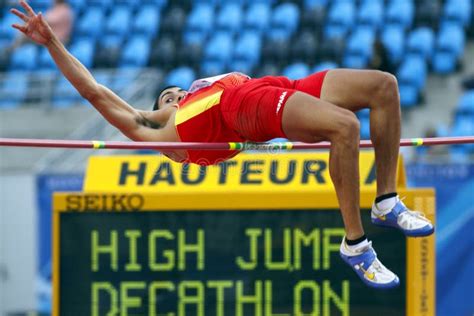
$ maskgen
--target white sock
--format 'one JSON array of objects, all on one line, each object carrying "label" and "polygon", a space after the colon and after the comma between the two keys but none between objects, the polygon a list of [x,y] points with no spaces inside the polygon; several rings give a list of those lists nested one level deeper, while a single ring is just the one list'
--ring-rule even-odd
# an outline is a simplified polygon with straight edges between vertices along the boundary
[{"label": "white sock", "polygon": [[397,195],[396,197],[393,197],[385,199],[378,203],[376,203],[376,208],[373,208],[376,213],[380,215],[384,215],[387,213],[395,206],[399,199]]},{"label": "white sock", "polygon": [[367,238],[355,245],[348,245],[345,238],[344,238],[342,247],[341,248],[342,253],[346,255],[351,256],[360,254],[361,250],[369,246],[369,242]]}]

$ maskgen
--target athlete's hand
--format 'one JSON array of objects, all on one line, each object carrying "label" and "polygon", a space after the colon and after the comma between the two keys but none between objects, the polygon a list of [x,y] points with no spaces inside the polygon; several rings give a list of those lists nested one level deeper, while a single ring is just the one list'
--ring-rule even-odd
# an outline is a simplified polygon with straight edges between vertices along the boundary
[{"label": "athlete's hand", "polygon": [[26,14],[16,9],[11,9],[11,13],[15,14],[18,17],[26,23],[24,25],[16,24],[11,25],[20,31],[33,41],[41,45],[46,45],[52,41],[55,36],[50,26],[44,19],[41,13],[37,14],[34,11],[24,0],[20,0],[20,4],[25,10]]}]

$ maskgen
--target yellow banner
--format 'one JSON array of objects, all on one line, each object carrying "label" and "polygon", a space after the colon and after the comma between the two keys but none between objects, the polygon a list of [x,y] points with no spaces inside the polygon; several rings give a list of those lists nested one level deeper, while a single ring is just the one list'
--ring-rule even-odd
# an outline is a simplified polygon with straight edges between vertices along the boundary
[{"label": "yellow banner", "polygon": [[[265,153],[243,153],[233,159],[215,166],[202,166],[175,163],[160,155],[114,156],[94,156],[90,158],[85,178],[84,191],[89,192],[177,192],[181,193],[198,192],[219,192],[277,191],[281,192],[298,191],[330,191],[334,189],[329,172],[329,153],[294,153],[271,154]],[[361,190],[375,191],[375,174],[374,153],[370,152],[360,152],[360,176]],[[400,160],[397,179],[398,187],[405,187],[404,171]]]}]

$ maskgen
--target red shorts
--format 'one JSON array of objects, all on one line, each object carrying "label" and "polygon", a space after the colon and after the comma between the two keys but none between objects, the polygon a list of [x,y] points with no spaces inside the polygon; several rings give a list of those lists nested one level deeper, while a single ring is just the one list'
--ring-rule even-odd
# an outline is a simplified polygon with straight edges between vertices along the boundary
[{"label": "red shorts", "polygon": [[260,142],[267,141],[274,138],[287,138],[282,129],[282,115],[284,107],[289,97],[297,91],[303,92],[319,98],[324,79],[328,71],[323,71],[311,75],[305,78],[297,80],[290,80],[285,77],[274,77],[272,76],[249,80],[243,84],[232,88],[227,88],[224,92],[221,98],[221,109],[225,122],[236,132],[247,140],[251,141]]}]

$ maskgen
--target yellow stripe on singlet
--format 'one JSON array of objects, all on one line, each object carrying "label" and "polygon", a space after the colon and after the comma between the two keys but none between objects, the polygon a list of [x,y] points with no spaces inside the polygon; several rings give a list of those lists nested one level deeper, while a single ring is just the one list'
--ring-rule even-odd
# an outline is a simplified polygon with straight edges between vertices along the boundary
[{"label": "yellow stripe on singlet", "polygon": [[223,92],[224,91],[219,91],[215,93],[196,101],[190,103],[179,109],[176,114],[175,121],[175,125],[178,125],[202,113],[220,103],[220,98]]}]

